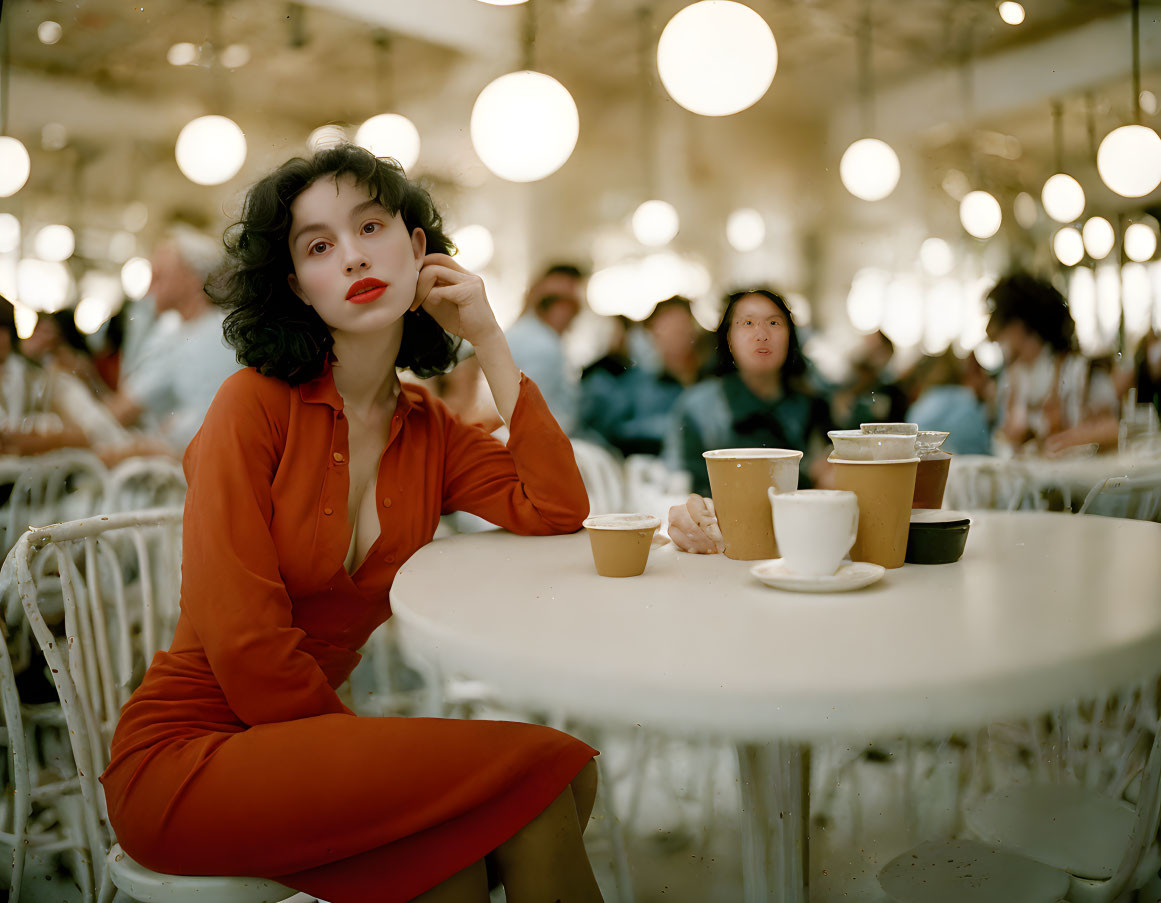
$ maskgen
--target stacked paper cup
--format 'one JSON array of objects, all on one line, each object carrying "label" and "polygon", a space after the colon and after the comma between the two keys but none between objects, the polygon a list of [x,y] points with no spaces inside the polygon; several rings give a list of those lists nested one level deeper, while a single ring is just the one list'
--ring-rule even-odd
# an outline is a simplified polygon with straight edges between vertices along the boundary
[{"label": "stacked paper cup", "polygon": [[861,430],[830,431],[828,435],[834,444],[834,451],[829,459],[834,469],[834,488],[853,491],[858,498],[859,518],[856,538],[850,552],[852,561],[867,561],[889,568],[902,567],[905,558],[911,511],[919,459],[915,453],[917,424],[864,424]]}]

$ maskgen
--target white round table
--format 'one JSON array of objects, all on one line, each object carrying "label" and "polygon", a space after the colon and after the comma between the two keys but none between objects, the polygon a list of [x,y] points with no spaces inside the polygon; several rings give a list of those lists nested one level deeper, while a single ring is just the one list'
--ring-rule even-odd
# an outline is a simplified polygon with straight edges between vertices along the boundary
[{"label": "white round table", "polygon": [[771,590],[749,575],[751,563],[656,549],[642,577],[617,580],[595,575],[586,535],[524,537],[495,533],[448,538],[423,547],[400,570],[390,596],[404,652],[436,673],[476,678],[506,702],[608,723],[635,724],[672,733],[714,734],[737,742],[743,771],[748,899],[805,900],[804,827],[806,808],[800,744],[834,737],[933,736],[1014,716],[1039,714],[1077,697],[1155,676],[1161,656],[1161,524],[1040,512],[976,512],[962,561],[942,566],[905,565],[863,590],[838,594],[802,594]]}]

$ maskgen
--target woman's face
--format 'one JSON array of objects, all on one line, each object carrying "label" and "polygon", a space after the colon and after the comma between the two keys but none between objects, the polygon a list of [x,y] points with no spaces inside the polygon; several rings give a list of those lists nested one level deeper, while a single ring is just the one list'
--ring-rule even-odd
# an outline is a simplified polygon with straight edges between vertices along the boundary
[{"label": "woman's face", "polygon": [[786,316],[778,306],[762,295],[750,294],[741,298],[732,308],[730,325],[727,333],[729,348],[739,371],[743,373],[758,376],[779,372],[786,360],[790,338],[790,328]]},{"label": "woman's face", "polygon": [[372,200],[369,191],[348,176],[338,180],[323,177],[301,192],[291,204],[290,250],[294,271],[287,277],[292,290],[323,319],[332,332],[368,333],[386,329],[399,322],[414,301],[417,278],[426,249],[426,237],[419,227],[409,233],[402,220]]}]

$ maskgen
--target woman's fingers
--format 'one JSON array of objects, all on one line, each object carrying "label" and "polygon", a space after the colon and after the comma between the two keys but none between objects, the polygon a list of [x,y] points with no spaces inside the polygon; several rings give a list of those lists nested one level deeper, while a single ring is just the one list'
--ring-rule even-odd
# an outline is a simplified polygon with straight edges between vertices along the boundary
[{"label": "woman's fingers", "polygon": [[670,509],[669,516],[669,535],[677,547],[684,551],[698,553],[712,553],[718,551],[716,544],[702,529],[693,518],[686,505],[679,505]]}]

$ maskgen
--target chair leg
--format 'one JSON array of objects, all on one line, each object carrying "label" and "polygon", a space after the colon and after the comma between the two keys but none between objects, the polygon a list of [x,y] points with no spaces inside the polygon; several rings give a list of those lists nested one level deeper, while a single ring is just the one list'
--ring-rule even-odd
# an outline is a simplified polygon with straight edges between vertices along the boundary
[{"label": "chair leg", "polygon": [[599,781],[597,789],[598,798],[605,817],[607,835],[611,850],[611,863],[619,903],[634,903],[634,893],[622,823],[617,815],[612,788],[604,781]]}]

